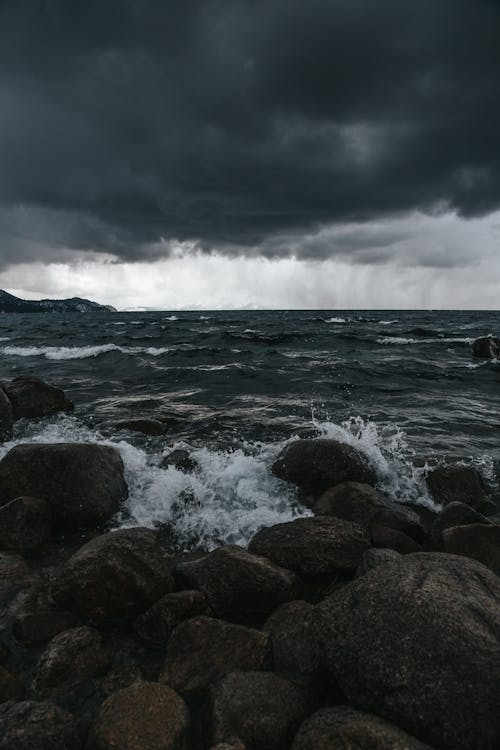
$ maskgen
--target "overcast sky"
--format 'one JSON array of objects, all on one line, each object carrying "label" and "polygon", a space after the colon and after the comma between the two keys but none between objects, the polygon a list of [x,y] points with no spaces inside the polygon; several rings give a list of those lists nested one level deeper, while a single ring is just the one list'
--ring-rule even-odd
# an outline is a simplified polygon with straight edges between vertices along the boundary
[{"label": "overcast sky", "polygon": [[27,298],[82,295],[123,308],[266,307],[360,308],[421,307],[498,308],[500,267],[500,1],[491,0],[159,0],[0,0],[0,286]]}]

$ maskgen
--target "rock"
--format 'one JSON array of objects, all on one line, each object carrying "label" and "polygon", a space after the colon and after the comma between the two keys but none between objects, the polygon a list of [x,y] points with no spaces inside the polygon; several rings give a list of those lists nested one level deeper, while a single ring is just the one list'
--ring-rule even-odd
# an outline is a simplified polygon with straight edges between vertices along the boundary
[{"label": "rock", "polygon": [[20,700],[24,694],[24,686],[17,677],[4,667],[0,665],[0,703],[12,700]]},{"label": "rock", "polygon": [[36,551],[52,537],[52,517],[50,508],[45,500],[33,497],[18,497],[0,507],[0,548],[22,552]]},{"label": "rock", "polygon": [[164,594],[172,591],[174,586],[170,570],[170,560],[163,553],[152,530],[140,528],[119,530],[96,537],[79,549],[63,566],[52,586],[52,595],[57,603],[84,618],[98,622],[111,618],[137,615],[147,609]]},{"label": "rock", "polygon": [[17,642],[22,645],[32,645],[45,642],[62,632],[74,627],[77,623],[76,619],[72,613],[65,611],[60,611],[48,609],[38,609],[37,611],[31,612],[23,612],[15,616],[12,625],[12,633]]},{"label": "rock", "polygon": [[443,539],[444,549],[447,553],[465,556],[479,561],[498,575],[500,575],[500,526],[493,524],[489,525],[477,524],[458,526],[446,529],[443,533]]},{"label": "rock", "polygon": [[315,608],[317,630],[331,678],[338,684],[346,699],[395,723],[422,741],[450,750],[494,750],[500,743],[500,713],[498,709],[498,685],[500,681],[500,579],[481,564],[466,558],[436,553],[418,553],[380,566],[348,584]]},{"label": "rock", "polygon": [[181,698],[167,686],[156,683],[138,683],[113,694],[101,705],[87,743],[86,750],[189,750],[189,715],[187,707]]},{"label": "rock", "polygon": [[175,567],[175,577],[180,587],[201,590],[206,596],[208,602],[216,615],[225,619],[240,621],[257,620],[270,614],[279,604],[296,598],[300,595],[301,587],[300,579],[292,572],[276,565],[265,558],[254,555],[237,546],[225,546],[195,560],[178,563]]},{"label": "rock", "polygon": [[292,681],[271,672],[233,672],[225,677],[211,692],[209,715],[210,733],[213,743],[222,742],[235,737],[241,738],[248,750],[287,750],[300,723],[317,707],[318,698],[307,685]]},{"label": "rock", "polygon": [[473,343],[473,354],[475,357],[489,359],[497,359],[500,353],[499,346],[499,339],[489,336],[487,337],[483,337],[476,339]]},{"label": "rock", "polygon": [[12,405],[7,395],[0,384],[0,443],[12,439],[13,433],[13,412]]},{"label": "rock", "polygon": [[271,649],[268,635],[256,630],[204,616],[200,616],[180,624],[174,631],[168,643],[165,662],[159,681],[164,682],[183,695],[201,693],[231,671],[264,670],[271,668]]},{"label": "rock", "polygon": [[330,439],[299,439],[289,444],[282,452],[272,467],[272,472],[279,478],[297,485],[304,492],[318,496],[331,487],[343,482],[350,481],[374,485],[376,481],[376,475],[363,455],[349,445]]},{"label": "rock", "polygon": [[445,506],[455,501],[464,503],[476,510],[481,510],[487,503],[489,494],[480,473],[474,467],[455,465],[457,466],[438,466],[429,473],[426,480],[432,496],[436,503]]},{"label": "rock", "polygon": [[374,547],[379,547],[385,549],[391,549],[403,554],[415,553],[421,551],[422,547],[410,537],[404,533],[393,528],[379,524],[373,523],[370,528],[371,534],[371,542]]},{"label": "rock", "polygon": [[113,447],[93,444],[61,443],[57,444],[22,444],[11,449],[0,463],[0,498],[4,503],[17,497],[30,496],[43,498],[50,505],[55,526],[61,530],[73,531],[83,528],[92,528],[108,520],[118,509],[120,502],[127,496],[127,488],[123,474],[123,463],[119,453]]},{"label": "rock", "polygon": [[44,417],[59,412],[68,412],[74,410],[74,405],[66,396],[63,390],[55,386],[46,383],[37,377],[16,377],[12,382],[5,385],[5,391],[12,405],[14,419]]},{"label": "rock", "polygon": [[164,646],[167,642],[175,627],[185,620],[203,614],[209,614],[206,598],[202,592],[195,590],[191,591],[183,591],[167,594],[160,599],[150,608],[145,612],[137,617],[134,623],[134,630],[140,638],[149,644],[155,646]]},{"label": "rock", "polygon": [[429,746],[412,737],[394,725],[372,714],[365,713],[348,706],[337,706],[332,708],[323,708],[316,712],[303,723],[294,739],[290,750],[433,750]]},{"label": "rock", "polygon": [[268,633],[270,637],[275,671],[302,674],[312,676],[322,676],[324,670],[322,664],[322,656],[314,628],[314,607],[307,602],[299,600],[283,604],[272,614],[263,627],[263,632]]},{"label": "rock", "polygon": [[245,744],[238,738],[230,738],[229,740],[212,746],[209,750],[246,750]]},{"label": "rock", "polygon": [[469,506],[461,502],[451,502],[437,515],[431,529],[432,540],[437,544],[441,546],[443,532],[447,529],[452,527],[478,523],[483,524],[489,524],[493,522]]},{"label": "rock", "polygon": [[18,703],[7,703],[0,707],[0,750],[79,750],[83,747],[76,726],[75,718],[70,713],[54,705],[44,702],[25,701]]},{"label": "rock", "polygon": [[90,679],[106,669],[109,663],[109,659],[103,648],[100,633],[93,628],[82,626],[65,631],[54,637],[40,657],[37,668],[35,681],[36,689],[42,691],[52,688],[68,690],[73,687]]},{"label": "rock", "polygon": [[108,697],[119,690],[127,688],[138,682],[143,682],[143,676],[141,670],[137,664],[133,662],[129,662],[110,669],[98,682],[100,692],[104,697]]},{"label": "rock", "polygon": [[360,564],[357,569],[356,574],[358,577],[379,566],[387,562],[393,562],[399,560],[401,557],[400,553],[392,549],[378,548],[371,548],[363,554]]},{"label": "rock", "polygon": [[29,569],[25,561],[20,555],[4,552],[0,552],[0,604],[21,589],[29,585],[31,574]]},{"label": "rock", "polygon": [[110,420],[101,422],[96,425],[98,429],[106,431],[123,431],[138,432],[150,436],[159,436],[164,434],[166,430],[166,425],[162,422],[156,419],[138,418]]},{"label": "rock", "polygon": [[162,459],[160,466],[165,469],[172,467],[184,473],[191,473],[197,468],[198,464],[191,456],[187,450],[183,449],[175,449]]},{"label": "rock", "polygon": [[315,516],[296,520],[261,529],[252,539],[249,545],[249,551],[267,557],[277,564],[308,576],[312,576],[354,570],[359,564],[364,551],[371,545],[367,532],[358,525],[335,517]]}]

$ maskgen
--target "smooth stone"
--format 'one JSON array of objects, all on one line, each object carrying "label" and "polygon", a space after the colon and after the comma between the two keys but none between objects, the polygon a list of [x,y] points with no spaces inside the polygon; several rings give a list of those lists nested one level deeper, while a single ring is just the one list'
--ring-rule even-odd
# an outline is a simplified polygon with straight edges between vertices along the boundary
[{"label": "smooth stone", "polygon": [[24,552],[31,552],[37,550],[50,540],[52,533],[52,515],[50,507],[46,501],[40,498],[32,497],[18,497],[8,502],[0,507],[0,549]]},{"label": "smooth stone", "polygon": [[210,614],[205,595],[200,591],[193,590],[170,593],[162,597],[145,612],[137,617],[134,623],[134,629],[139,638],[153,646],[165,646],[174,629],[183,621],[201,614]]},{"label": "smooth stone", "polygon": [[443,543],[445,552],[452,554],[465,556],[479,561],[498,575],[500,575],[500,526],[493,524],[487,525],[478,523],[461,526],[457,526],[446,529],[443,533]]},{"label": "smooth stone", "polygon": [[376,481],[376,476],[374,471],[362,454],[347,444],[335,440],[334,439],[299,439],[289,444],[278,457],[272,467],[272,472],[281,479],[292,483],[299,487],[302,492],[319,495],[331,487],[345,481],[352,481],[374,485]]},{"label": "smooth stone", "polygon": [[37,418],[60,412],[70,412],[74,410],[74,405],[66,396],[61,388],[51,385],[35,377],[17,377],[9,383],[5,384],[5,391],[12,405],[14,421],[23,418]]},{"label": "smooth stone", "polygon": [[478,523],[490,525],[493,521],[464,503],[460,502],[451,502],[438,514],[431,528],[431,535],[435,544],[442,544],[443,538],[443,532],[447,529],[452,527]]},{"label": "smooth stone", "polygon": [[316,636],[314,618],[314,606],[305,601],[299,600],[283,604],[274,612],[266,622],[262,630],[270,636],[275,671],[283,673],[296,673],[316,677],[323,677],[324,670],[321,650]]},{"label": "smooth stone", "polygon": [[489,495],[483,479],[477,469],[467,466],[451,465],[449,466],[438,466],[427,474],[426,481],[431,494],[436,503],[445,506],[453,502],[458,501],[468,505],[476,510],[482,510],[487,504]]},{"label": "smooth stone", "polygon": [[124,479],[122,458],[114,447],[93,444],[77,443],[39,444],[20,444],[10,450],[0,463],[0,498],[4,503],[20,496],[42,497],[50,506],[54,524],[58,529],[71,531],[98,526],[108,520],[119,508],[121,501],[127,497],[127,486]]},{"label": "smooth stone", "polygon": [[53,688],[61,690],[67,690],[105,671],[109,664],[109,659],[103,647],[101,635],[96,629],[85,626],[81,626],[65,631],[54,637],[43,652],[39,660],[36,672],[35,683],[37,690],[42,691]]},{"label": "smooth stone", "polygon": [[200,693],[230,672],[239,671],[265,670],[271,668],[271,649],[268,635],[253,629],[204,616],[199,616],[180,624],[174,631],[168,643],[165,661],[159,681],[169,685],[182,695]]},{"label": "smooth stone", "polygon": [[388,562],[392,562],[397,561],[401,558],[401,554],[395,550],[382,548],[371,548],[364,553],[361,561],[356,571],[356,576],[360,576],[379,566]]}]

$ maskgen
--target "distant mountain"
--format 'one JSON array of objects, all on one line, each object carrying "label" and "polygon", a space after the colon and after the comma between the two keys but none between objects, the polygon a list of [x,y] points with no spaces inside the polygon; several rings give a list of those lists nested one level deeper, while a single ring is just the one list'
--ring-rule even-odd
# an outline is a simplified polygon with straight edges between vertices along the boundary
[{"label": "distant mountain", "polygon": [[34,301],[20,299],[0,289],[0,313],[64,313],[69,312],[73,313],[111,312],[116,312],[116,309],[111,306],[105,305],[101,305],[95,302],[77,297],[63,300],[49,300],[47,299]]}]

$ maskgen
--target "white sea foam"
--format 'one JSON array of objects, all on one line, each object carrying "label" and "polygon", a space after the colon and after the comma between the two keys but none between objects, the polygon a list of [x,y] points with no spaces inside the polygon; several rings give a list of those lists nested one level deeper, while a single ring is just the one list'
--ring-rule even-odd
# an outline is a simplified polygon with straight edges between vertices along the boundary
[{"label": "white sea foam", "polygon": [[0,341],[6,341],[10,340],[10,337],[0,337]]},{"label": "white sea foam", "polygon": [[49,360],[65,360],[82,359],[96,357],[102,354],[115,351],[131,355],[144,354],[152,356],[160,356],[171,351],[171,347],[128,347],[120,346],[110,343],[102,345],[79,347],[54,347],[50,346],[42,347],[24,347],[6,346],[0,349],[0,353],[9,356],[29,357],[42,356]]},{"label": "white sea foam", "polygon": [[378,324],[383,325],[390,325],[395,324],[399,322],[398,320],[380,320],[379,319]]},{"label": "white sea foam", "polygon": [[346,323],[349,321],[344,318],[338,317],[333,317],[329,319],[326,319],[325,322],[328,323],[338,323],[336,324]]},{"label": "white sea foam", "polygon": [[377,338],[377,343],[385,345],[403,345],[429,343],[454,343],[471,344],[475,339],[468,337],[451,337],[447,338],[443,337],[425,338],[417,338],[393,337],[389,336],[387,337],[383,337]]}]

